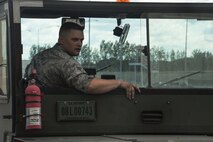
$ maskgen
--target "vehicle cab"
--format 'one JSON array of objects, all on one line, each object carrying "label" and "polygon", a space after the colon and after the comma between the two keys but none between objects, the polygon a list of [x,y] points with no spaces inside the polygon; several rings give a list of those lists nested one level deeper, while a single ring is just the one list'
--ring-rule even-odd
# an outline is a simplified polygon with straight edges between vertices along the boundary
[{"label": "vehicle cab", "polygon": [[[0,89],[0,137],[0,141],[8,142],[55,141],[104,141],[108,142],[113,141],[119,142],[126,141],[166,141],[170,142],[189,141],[211,141],[213,132],[213,113],[211,109],[213,105],[212,101],[213,97],[213,49],[212,45],[213,25],[213,2],[155,2],[130,0],[125,2],[111,1],[80,1],[58,0],[0,0]],[[84,34],[84,40],[80,56],[75,58],[85,69],[91,77],[96,77],[106,79],[116,79],[125,80],[139,86],[141,93],[137,92],[134,100],[126,99],[125,90],[119,89],[103,94],[92,95],[83,93],[72,88],[42,88],[41,103],[39,116],[41,127],[33,129],[26,129],[28,116],[26,109],[26,87],[24,76],[25,68],[35,54],[45,49],[50,48],[57,42],[58,30],[65,19],[71,20],[76,19],[82,19],[85,25]]]}]

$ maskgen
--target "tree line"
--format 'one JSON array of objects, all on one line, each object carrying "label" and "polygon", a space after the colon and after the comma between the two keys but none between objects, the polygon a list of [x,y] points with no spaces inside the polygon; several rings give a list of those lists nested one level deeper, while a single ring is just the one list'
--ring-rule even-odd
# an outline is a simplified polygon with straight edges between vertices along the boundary
[{"label": "tree line", "polygon": [[[127,41],[123,46],[119,45],[118,41],[113,42],[109,41],[101,40],[100,47],[96,48],[90,48],[87,44],[83,45],[81,51],[80,55],[76,58],[82,65],[86,67],[91,66],[89,67],[101,68],[105,65],[115,64],[114,68],[115,70],[119,69],[119,64],[121,64],[124,70],[129,70],[129,63],[141,63],[141,57],[146,58],[142,52],[143,49],[141,45],[132,44]],[[154,46],[150,50],[150,57],[152,65],[152,70],[184,70],[185,68],[184,64],[187,64],[188,69],[191,70],[203,69],[212,70],[213,68],[213,55],[211,52],[205,51],[204,52],[199,49],[193,50],[190,57],[185,58],[185,51],[171,49],[166,51],[164,47]],[[48,43],[43,46],[32,45],[30,52],[30,59],[37,53],[42,51],[51,47]]]}]

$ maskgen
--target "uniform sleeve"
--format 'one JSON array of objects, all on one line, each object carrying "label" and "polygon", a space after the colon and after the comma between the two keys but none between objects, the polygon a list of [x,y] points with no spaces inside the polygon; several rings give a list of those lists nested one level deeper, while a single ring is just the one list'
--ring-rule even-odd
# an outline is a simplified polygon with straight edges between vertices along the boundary
[{"label": "uniform sleeve", "polygon": [[87,91],[87,88],[91,79],[89,79],[89,77],[86,72],[78,62],[74,60],[70,60],[65,62],[62,68],[64,79],[65,77],[66,83],[67,83],[69,87],[73,87],[80,91],[85,92]]}]

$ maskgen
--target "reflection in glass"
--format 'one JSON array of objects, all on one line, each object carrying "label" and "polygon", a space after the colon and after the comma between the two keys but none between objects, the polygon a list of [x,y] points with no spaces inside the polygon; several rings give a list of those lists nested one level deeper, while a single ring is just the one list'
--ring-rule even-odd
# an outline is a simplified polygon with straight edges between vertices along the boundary
[{"label": "reflection in glass", "polygon": [[0,95],[6,95],[7,93],[7,78],[8,80],[7,75],[7,33],[6,20],[4,19],[0,19],[0,86],[1,92],[0,90]]}]

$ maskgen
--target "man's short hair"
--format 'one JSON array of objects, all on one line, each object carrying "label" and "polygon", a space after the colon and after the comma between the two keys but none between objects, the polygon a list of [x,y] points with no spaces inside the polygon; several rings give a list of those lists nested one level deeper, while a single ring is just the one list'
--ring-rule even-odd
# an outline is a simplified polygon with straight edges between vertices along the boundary
[{"label": "man's short hair", "polygon": [[77,24],[69,22],[65,22],[67,23],[63,23],[60,28],[59,32],[59,36],[63,36],[70,30],[74,29],[75,30],[79,30],[83,32],[84,29],[85,28]]}]

